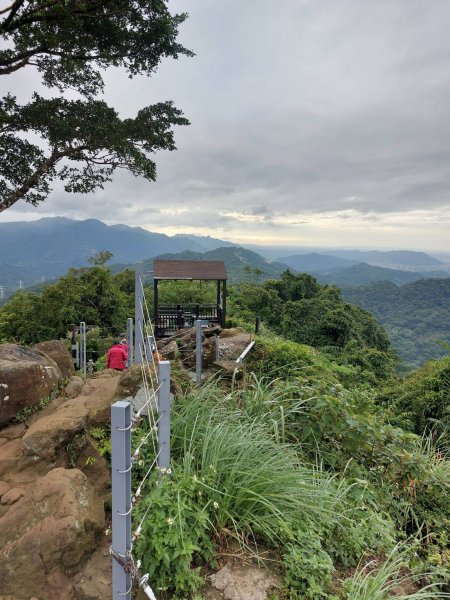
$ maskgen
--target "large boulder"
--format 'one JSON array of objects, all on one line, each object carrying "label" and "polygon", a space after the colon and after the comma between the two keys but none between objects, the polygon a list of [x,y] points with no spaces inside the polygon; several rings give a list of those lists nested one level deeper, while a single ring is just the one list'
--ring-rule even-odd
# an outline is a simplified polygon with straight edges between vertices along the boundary
[{"label": "large boulder", "polygon": [[52,359],[56,363],[60,370],[63,378],[67,379],[73,375],[75,371],[71,354],[63,342],[55,340],[38,343],[32,347],[44,353]]},{"label": "large boulder", "polygon": [[0,349],[0,427],[12,420],[20,410],[37,404],[42,400],[54,394],[62,383],[63,378],[59,368],[52,358],[38,350],[13,344],[1,344]]},{"label": "large boulder", "polygon": [[104,512],[102,502],[97,498],[93,489],[82,472],[76,469],[56,468],[36,481],[33,487],[13,504],[9,506],[8,511],[0,519],[0,578],[2,594],[16,596],[18,600],[28,600],[33,596],[47,600],[73,600],[75,596],[74,590],[68,576],[79,569],[86,559],[95,550],[97,537],[104,526]]}]

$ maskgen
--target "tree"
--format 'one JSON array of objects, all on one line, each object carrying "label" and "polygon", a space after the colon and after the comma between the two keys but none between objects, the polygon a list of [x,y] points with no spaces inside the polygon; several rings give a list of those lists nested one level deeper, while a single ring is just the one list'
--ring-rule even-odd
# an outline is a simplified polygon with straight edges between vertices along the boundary
[{"label": "tree", "polygon": [[[141,109],[135,118],[121,119],[116,111],[103,100],[97,99],[103,90],[102,70],[112,66],[124,68],[131,78],[139,73],[149,75],[155,71],[162,57],[193,56],[191,52],[177,42],[178,27],[186,18],[186,14],[170,15],[164,0],[66,0],[11,0],[10,5],[0,11],[0,37],[5,48],[0,51],[0,75],[8,75],[26,67],[35,67],[41,76],[43,85],[59,90],[59,97],[46,98],[35,92],[30,102],[21,105],[11,93],[0,99],[0,154],[2,158],[2,169],[0,173],[0,212],[10,207],[21,198],[34,205],[48,197],[52,180],[62,179],[66,191],[87,193],[104,186],[117,168],[127,169],[134,175],[156,180],[156,167],[150,155],[158,150],[175,150],[172,125],[187,125],[188,121],[171,102],[161,102]],[[68,90],[75,90],[81,98],[71,99],[62,96]]]},{"label": "tree", "polygon": [[88,262],[94,266],[100,267],[105,266],[108,261],[113,257],[113,253],[107,250],[103,251],[100,251],[92,256],[88,259]]}]

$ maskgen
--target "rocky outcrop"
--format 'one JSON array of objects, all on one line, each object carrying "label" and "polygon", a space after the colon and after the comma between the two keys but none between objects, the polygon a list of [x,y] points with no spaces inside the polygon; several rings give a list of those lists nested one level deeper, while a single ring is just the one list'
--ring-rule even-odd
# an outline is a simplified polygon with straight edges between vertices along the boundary
[{"label": "rocky outcrop", "polygon": [[[71,600],[75,598],[74,591],[68,576],[92,553],[96,546],[96,537],[104,525],[104,513],[102,503],[98,501],[84,474],[77,469],[56,468],[35,482],[34,486],[14,502],[1,520],[0,535],[0,578],[3,594],[13,594],[20,600],[28,600],[32,595],[49,600]],[[23,587],[18,586],[19,581],[23,581]]]},{"label": "rocky outcrop", "polygon": [[63,342],[55,340],[38,343],[32,347],[37,350],[44,353],[54,361],[60,369],[63,379],[67,379],[74,374],[74,367],[71,355],[69,351]]},{"label": "rocky outcrop", "polygon": [[102,427],[109,422],[110,409],[118,379],[117,372],[104,372],[84,385],[80,396],[68,401],[65,397],[57,398],[41,412],[35,414],[35,418],[28,428],[21,424],[0,429],[0,600],[106,600],[111,597],[111,560],[108,554],[108,548],[111,542],[105,531],[104,516],[104,503],[110,495],[110,468],[90,435],[92,427]]},{"label": "rocky outcrop", "polygon": [[60,370],[56,363],[47,355],[36,349],[28,348],[14,344],[1,344],[0,349],[0,427],[11,421],[21,409],[34,406],[44,399],[54,394],[62,383],[63,378]]}]

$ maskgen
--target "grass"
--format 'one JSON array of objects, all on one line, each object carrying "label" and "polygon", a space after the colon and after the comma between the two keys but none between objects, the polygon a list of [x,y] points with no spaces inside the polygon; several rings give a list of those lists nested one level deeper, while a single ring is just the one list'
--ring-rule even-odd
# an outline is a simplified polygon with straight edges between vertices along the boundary
[{"label": "grass", "polygon": [[343,584],[346,592],[345,600],[388,600],[392,598],[399,600],[419,600],[443,598],[450,598],[450,594],[440,591],[438,584],[429,584],[418,591],[402,593],[401,589],[407,584],[422,578],[426,575],[416,576],[406,575],[412,548],[404,542],[396,545],[388,555],[385,561],[379,567],[373,561],[358,570],[352,579],[348,580]]},{"label": "grass", "polygon": [[[273,543],[288,530],[292,530],[307,516],[323,523],[335,519],[340,501],[345,492],[344,488],[335,477],[323,472],[315,465],[303,464],[293,446],[279,442],[264,422],[267,409],[255,418],[253,410],[247,415],[229,405],[229,397],[214,386],[205,386],[173,410],[172,449],[180,460],[185,473],[196,478],[204,496],[215,509],[213,513],[215,530],[231,530],[255,538],[262,538]],[[255,387],[254,393],[261,396],[261,388]]]}]

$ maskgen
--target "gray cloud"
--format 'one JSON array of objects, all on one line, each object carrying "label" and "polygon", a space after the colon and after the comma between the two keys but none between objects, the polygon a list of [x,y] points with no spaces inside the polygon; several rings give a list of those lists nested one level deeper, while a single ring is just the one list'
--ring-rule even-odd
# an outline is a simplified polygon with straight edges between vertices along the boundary
[{"label": "gray cloud", "polygon": [[[306,224],[335,222],[328,235],[338,241],[342,224],[349,228],[367,220],[372,221],[371,244],[391,245],[399,233],[382,225],[398,213],[408,213],[411,245],[417,242],[416,211],[429,210],[427,237],[439,237],[441,246],[446,243],[441,220],[449,215],[450,147],[450,79],[448,69],[450,54],[450,5],[447,0],[337,0],[321,2],[314,0],[259,0],[255,2],[203,0],[171,0],[172,10],[190,12],[190,20],[183,26],[181,40],[198,54],[195,58],[163,63],[154,78],[129,80],[116,71],[107,72],[106,96],[126,116],[148,103],[172,98],[193,124],[176,132],[178,152],[157,155],[158,180],[154,185],[121,172],[110,185],[93,197],[67,196],[57,187],[48,202],[37,209],[19,205],[13,214],[59,214],[177,230],[184,227],[225,231],[239,227],[242,238],[260,228],[299,227],[299,243]],[[15,82],[22,95],[28,83],[22,74]],[[432,230],[432,214],[438,215],[439,232]]]}]

